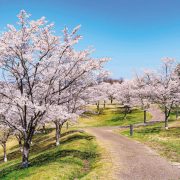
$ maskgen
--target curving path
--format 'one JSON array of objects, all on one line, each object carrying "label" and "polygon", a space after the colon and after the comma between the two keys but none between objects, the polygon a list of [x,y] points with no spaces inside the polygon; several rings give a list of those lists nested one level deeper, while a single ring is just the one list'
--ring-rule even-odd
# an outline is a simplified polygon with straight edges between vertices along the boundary
[{"label": "curving path", "polygon": [[180,180],[180,167],[173,165],[165,159],[161,157],[148,147],[136,141],[130,139],[126,137],[114,133],[111,131],[115,128],[107,127],[99,127],[97,128],[86,128],[85,130],[89,133],[95,136],[104,148],[108,151],[113,163],[112,171],[115,177],[111,179],[124,180]]}]

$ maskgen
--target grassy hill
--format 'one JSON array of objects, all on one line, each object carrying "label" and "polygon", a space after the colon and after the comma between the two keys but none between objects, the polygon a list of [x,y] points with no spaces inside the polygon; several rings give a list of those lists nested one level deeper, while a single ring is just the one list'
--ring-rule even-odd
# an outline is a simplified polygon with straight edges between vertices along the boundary
[{"label": "grassy hill", "polygon": [[64,133],[62,138],[60,147],[55,147],[54,134],[55,133],[53,129],[48,129],[46,134],[38,134],[34,136],[30,157],[30,167],[27,169],[21,169],[20,166],[21,158],[21,154],[19,150],[18,145],[15,139],[10,139],[7,145],[8,151],[8,162],[4,164],[3,159],[2,148],[0,148],[0,179],[5,179],[9,180],[18,179],[38,180],[51,179],[71,180],[78,179],[98,179],[99,176],[103,176],[106,171],[102,172],[100,171],[104,169],[105,164],[101,162],[101,154],[103,154],[103,150],[98,147],[94,138],[91,136],[83,132],[73,131],[69,131],[68,133]]}]

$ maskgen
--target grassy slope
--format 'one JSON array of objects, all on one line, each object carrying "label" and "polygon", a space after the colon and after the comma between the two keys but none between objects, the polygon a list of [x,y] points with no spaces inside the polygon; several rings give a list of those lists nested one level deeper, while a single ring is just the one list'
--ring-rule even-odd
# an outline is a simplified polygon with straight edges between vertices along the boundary
[{"label": "grassy slope", "polygon": [[[23,179],[34,180],[49,179],[74,180],[75,178],[82,179],[85,177],[86,180],[91,179],[98,179],[102,172],[103,166],[101,162],[101,154],[103,150],[98,148],[95,141],[93,137],[85,133],[75,132],[65,135],[62,138],[61,147],[55,147],[54,136],[54,131],[49,128],[48,133],[35,135],[35,137],[33,141],[33,145],[31,150],[30,161],[31,163],[29,169],[21,169],[20,167],[21,155],[16,142],[13,138],[8,143],[8,157],[9,161],[7,163],[3,163],[2,158],[2,150],[0,147],[0,179]],[[103,174],[106,175],[106,173]]]},{"label": "grassy slope", "polygon": [[[171,160],[171,161],[180,162],[180,120],[176,121],[171,120],[169,123],[170,128],[168,129],[170,130],[165,130],[164,126],[164,122],[160,123],[150,126],[135,128],[134,130],[134,134],[132,138],[144,143],[148,145],[154,149],[157,150],[158,153],[167,158]],[[122,131],[118,132],[123,135],[129,136],[129,130],[124,130]],[[173,117],[172,115],[171,119]]]},{"label": "grassy slope", "polygon": [[[107,105],[105,111],[104,109],[100,115],[94,114],[88,114],[88,117],[81,118],[80,121],[79,125],[80,127],[93,126],[119,126],[132,124],[139,123],[143,122],[143,111],[137,109],[133,109],[131,113],[127,115],[127,119],[123,119],[124,115],[119,107],[115,105]],[[148,120],[152,117],[151,116],[148,112],[147,114],[147,118]],[[95,107],[91,107],[93,111],[94,109],[95,111]]]}]

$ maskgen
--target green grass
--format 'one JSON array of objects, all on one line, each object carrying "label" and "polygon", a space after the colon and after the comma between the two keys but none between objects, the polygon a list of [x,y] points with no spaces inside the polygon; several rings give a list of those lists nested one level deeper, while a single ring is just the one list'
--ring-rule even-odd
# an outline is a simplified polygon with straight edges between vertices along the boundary
[{"label": "green grass", "polygon": [[[178,121],[172,121],[172,119],[169,123],[170,128],[168,129],[170,130],[165,130],[164,126],[164,122],[149,126],[136,128],[134,130],[134,135],[130,138],[137,140],[146,144],[156,150],[158,153],[174,162],[180,162],[180,122]],[[126,129],[119,132],[117,132],[121,134],[130,137],[129,134],[129,130]]]},{"label": "green grass", "polygon": [[[133,109],[131,113],[128,114],[126,119],[123,119],[124,115],[121,108],[119,106],[113,105],[109,105],[103,110],[101,110],[101,114],[93,114],[91,113],[87,114],[86,113],[87,117],[80,118],[78,127],[79,126],[82,127],[87,127],[92,126],[90,127],[107,126],[122,126],[126,125],[139,123],[143,122],[143,111],[138,109]],[[151,117],[151,116],[148,112],[147,114],[147,119],[148,121]],[[91,107],[91,109],[95,111],[95,107]]]},{"label": "green grass", "polygon": [[82,179],[86,176],[86,180],[91,179],[98,179],[100,173],[102,176],[101,168],[102,170],[101,155],[102,151],[97,145],[95,139],[91,136],[85,133],[75,132],[73,131],[67,134],[62,137],[60,147],[55,147],[54,134],[55,133],[53,129],[48,129],[48,132],[45,134],[41,134],[35,135],[33,141],[33,145],[31,149],[30,160],[30,167],[26,169],[21,169],[20,166],[21,158],[21,154],[18,148],[17,142],[13,139],[9,140],[8,145],[8,157],[9,161],[7,163],[3,163],[3,159],[2,148],[0,150],[0,179],[8,180],[23,179],[33,180],[56,179],[67,180]]}]

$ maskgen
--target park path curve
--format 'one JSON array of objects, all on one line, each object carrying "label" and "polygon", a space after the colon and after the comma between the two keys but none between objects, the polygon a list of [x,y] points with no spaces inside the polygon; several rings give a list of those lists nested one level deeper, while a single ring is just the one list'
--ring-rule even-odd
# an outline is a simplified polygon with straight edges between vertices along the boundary
[{"label": "park path curve", "polygon": [[165,159],[161,157],[156,153],[148,147],[136,141],[132,140],[128,138],[114,133],[113,131],[115,127],[99,127],[95,128],[85,128],[85,131],[95,136],[100,145],[104,147],[109,153],[111,160],[113,164],[112,171],[114,175],[114,180],[180,180],[180,167],[173,165]]}]

